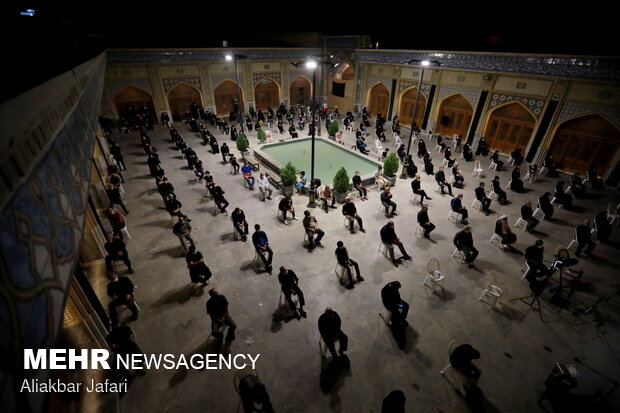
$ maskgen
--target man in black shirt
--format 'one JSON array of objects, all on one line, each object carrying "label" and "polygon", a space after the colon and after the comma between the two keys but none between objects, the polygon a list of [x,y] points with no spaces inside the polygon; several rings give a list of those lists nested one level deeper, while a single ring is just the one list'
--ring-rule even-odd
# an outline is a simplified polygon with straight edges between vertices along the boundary
[{"label": "man in black shirt", "polygon": [[[252,241],[254,246],[265,266],[267,272],[271,273],[272,269],[272,262],[273,252],[269,246],[268,238],[265,232],[260,229],[261,228],[259,224],[254,225],[255,231],[252,236]],[[269,254],[268,255],[268,259],[265,258],[265,253]]]},{"label": "man in black shirt", "polygon": [[384,306],[391,314],[391,323],[394,325],[400,325],[406,327],[408,324],[406,320],[409,309],[409,304],[401,299],[399,292],[402,284],[398,281],[393,281],[384,286],[381,291],[382,302]]},{"label": "man in black shirt", "polygon": [[337,249],[335,250],[335,254],[337,258],[338,263],[347,271],[349,283],[347,288],[353,288],[354,286],[352,276],[351,265],[355,268],[357,281],[363,281],[364,279],[360,274],[359,266],[357,262],[349,258],[348,252],[344,245],[342,241],[337,241]]},{"label": "man in black shirt", "polygon": [[139,311],[135,303],[133,295],[134,286],[130,279],[126,277],[120,277],[115,273],[111,273],[111,280],[108,284],[107,289],[107,294],[112,300],[108,305],[112,326],[118,322],[118,314],[116,308],[120,305],[126,305],[131,311],[133,315],[133,319],[137,320]]},{"label": "man in black shirt", "polygon": [[419,224],[425,230],[423,236],[428,239],[430,239],[430,233],[436,228],[434,224],[431,223],[428,214],[428,205],[423,204],[420,210],[417,215],[417,220]]},{"label": "man in black shirt", "polygon": [[484,190],[485,184],[484,182],[480,182],[479,187],[475,189],[475,195],[477,200],[481,202],[482,206],[482,211],[488,216],[490,213],[489,206],[490,208],[491,200],[486,195],[485,188]]},{"label": "man in black shirt", "polygon": [[225,296],[219,294],[214,287],[208,291],[210,298],[206,304],[206,309],[212,320],[212,336],[221,342],[223,338],[223,332],[219,330],[224,326],[228,326],[228,331],[226,337],[226,343],[232,342],[235,338],[236,324],[228,312],[228,302]]},{"label": "man in black shirt", "polygon": [[[321,337],[331,354],[335,359],[339,356],[343,356],[348,346],[348,338],[345,333],[342,332],[341,327],[341,320],[337,312],[333,311],[334,310],[328,306],[318,320],[318,326]],[[339,340],[339,349],[337,354],[335,347],[335,342]]]},{"label": "man in black shirt", "polygon": [[186,215],[181,212],[182,203],[177,199],[174,194],[169,194],[165,202],[165,207],[167,211],[171,216],[171,218],[175,216],[179,217],[183,217],[185,221],[190,222],[192,221]]},{"label": "man in black shirt", "polygon": [[244,212],[237,206],[233,211],[231,215],[232,222],[235,228],[239,233],[243,242],[246,242],[247,238],[247,234],[249,234],[249,226],[245,218]]},{"label": "man in black shirt", "polygon": [[[281,265],[278,279],[281,285],[281,289],[292,311],[294,311],[299,318],[303,317],[306,318],[306,313],[304,310],[305,301],[303,293],[298,285],[299,280],[295,273],[291,270]],[[299,300],[299,308],[298,310],[291,297],[292,294],[297,295]]]},{"label": "man in black shirt", "polygon": [[543,240],[537,240],[534,245],[533,245],[525,249],[525,258],[531,272],[528,277],[528,280],[539,277],[546,276],[548,275],[550,271],[544,264],[543,258],[544,250],[544,244]]},{"label": "man in black shirt", "polygon": [[[394,222],[390,220],[380,231],[381,240],[385,245],[388,248],[389,254],[393,264],[398,267],[402,260],[411,260],[411,256],[407,254],[402,243],[396,235],[394,228]],[[394,245],[398,246],[399,250],[404,255],[400,258],[396,260],[394,253]]]},{"label": "man in black shirt", "polygon": [[451,186],[446,180],[444,169],[443,165],[438,168],[438,170],[435,174],[435,179],[438,185],[440,186],[441,194],[444,194],[444,187],[446,187],[450,196],[453,196],[452,192],[452,188]]},{"label": "man in black shirt", "polygon": [[453,242],[457,249],[465,254],[465,261],[469,268],[473,267],[473,262],[479,254],[478,250],[474,247],[473,242],[473,238],[471,232],[471,227],[468,225],[463,228],[462,231],[457,232],[453,240]]},{"label": "man in black shirt", "polygon": [[124,212],[128,214],[129,212],[127,208],[122,199],[119,188],[109,183],[106,192],[110,204],[112,207],[116,204],[120,205]]},{"label": "man in black shirt", "polygon": [[288,195],[280,200],[278,207],[281,214],[281,219],[284,224],[288,225],[286,215],[288,211],[291,215],[292,219],[296,220],[295,211],[291,197]]},{"label": "man in black shirt", "polygon": [[193,246],[190,246],[188,252],[186,256],[186,261],[192,283],[202,283],[202,287],[207,285],[212,274],[210,270],[206,264],[205,264],[203,255]]},{"label": "man in black shirt", "polygon": [[122,171],[126,169],[124,162],[124,160],[122,155],[121,148],[117,145],[116,141],[115,143],[114,141],[110,147],[110,152],[116,162]]},{"label": "man in black shirt", "polygon": [[361,232],[367,232],[363,227],[362,219],[357,213],[355,205],[352,201],[350,197],[346,197],[344,205],[343,203],[342,212],[345,217],[349,222],[350,233],[353,234],[355,233],[354,226],[354,221],[357,220]]},{"label": "man in black shirt", "polygon": [[128,256],[125,243],[119,238],[114,236],[110,232],[106,236],[107,241],[104,247],[108,254],[105,258],[106,268],[108,272],[113,272],[112,261],[122,260],[128,268],[130,274],[133,274],[134,272],[133,268]]},{"label": "man in black shirt", "polygon": [[[385,208],[385,215],[387,218],[391,218],[395,215],[397,215],[396,210],[397,204],[391,200],[392,196],[391,190],[389,185],[386,185],[384,189],[380,195],[380,199],[382,204]],[[390,211],[390,207],[392,207],[391,213]]]},{"label": "man in black shirt", "polygon": [[366,200],[368,199],[367,194],[367,189],[363,186],[359,171],[355,171],[355,174],[352,179],[353,188],[358,192],[361,200]]},{"label": "man in black shirt", "polygon": [[225,164],[228,162],[227,157],[230,153],[230,150],[225,141],[221,146],[220,151],[222,155],[224,165]]},{"label": "man in black shirt", "polygon": [[533,212],[532,205],[531,201],[526,201],[524,205],[521,206],[520,210],[522,219],[524,219],[528,223],[526,227],[526,231],[531,232],[539,224],[539,220],[533,217]]},{"label": "man in black shirt", "polygon": [[467,382],[463,385],[466,389],[476,385],[481,374],[480,369],[472,363],[472,360],[480,358],[480,352],[468,344],[462,344],[454,349],[449,358],[451,366],[457,370],[467,378]]},{"label": "man in black shirt", "polygon": [[169,182],[167,177],[164,176],[158,185],[158,189],[157,189],[161,196],[165,204],[169,194],[174,194],[174,186]]},{"label": "man in black shirt", "polygon": [[229,204],[229,202],[225,199],[224,194],[225,193],[220,186],[213,182],[211,189],[211,194],[213,195],[213,199],[220,211],[221,212],[227,215],[226,209]]},{"label": "man in black shirt", "polygon": [[584,247],[588,246],[587,247],[584,252],[588,257],[592,252],[595,245],[591,238],[591,233],[590,220],[585,218],[584,223],[576,227],[576,238],[578,245],[575,254],[577,257],[581,257],[581,253]]},{"label": "man in black shirt", "polygon": [[421,202],[423,202],[425,197],[429,200],[433,199],[429,197],[428,196],[425,191],[421,189],[421,184],[420,175],[416,173],[414,180],[412,180],[411,186],[414,194],[422,196],[421,197]]},{"label": "man in black shirt", "polygon": [[494,192],[498,195],[498,201],[501,205],[502,204],[506,203],[507,199],[507,197],[506,193],[501,187],[500,180],[499,176],[495,176],[494,180],[492,181],[493,191]]}]

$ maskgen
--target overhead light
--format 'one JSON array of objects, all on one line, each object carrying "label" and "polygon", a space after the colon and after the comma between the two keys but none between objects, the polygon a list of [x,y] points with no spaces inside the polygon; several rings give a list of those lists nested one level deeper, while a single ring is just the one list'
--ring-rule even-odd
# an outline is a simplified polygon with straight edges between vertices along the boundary
[{"label": "overhead light", "polygon": [[233,56],[231,54],[227,54],[226,53],[225,58],[227,61],[231,61],[233,60]]},{"label": "overhead light", "polygon": [[421,65],[423,66],[427,66],[431,63],[427,60],[425,60],[421,62]]},{"label": "overhead light", "polygon": [[25,11],[21,11],[20,14],[20,15],[25,16],[29,16],[31,17],[35,15],[35,10],[33,9],[26,9]]},{"label": "overhead light", "polygon": [[317,62],[312,60],[306,62],[306,68],[311,69],[315,69],[317,66]]}]

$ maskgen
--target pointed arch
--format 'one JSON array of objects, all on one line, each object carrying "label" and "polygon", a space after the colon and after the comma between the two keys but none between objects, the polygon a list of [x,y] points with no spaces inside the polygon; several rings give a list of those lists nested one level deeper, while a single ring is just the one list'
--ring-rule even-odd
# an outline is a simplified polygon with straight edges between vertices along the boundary
[{"label": "pointed arch", "polygon": [[180,82],[167,91],[167,97],[170,109],[173,119],[178,119],[178,117],[182,116],[189,110],[191,105],[195,103],[198,107],[202,106],[202,100],[200,91],[197,88],[190,84],[185,82]]},{"label": "pointed arch", "polygon": [[[411,86],[403,91],[400,96],[399,103],[399,114],[400,122],[405,125],[410,125],[415,120],[418,127],[422,126],[427,103],[427,98],[423,91],[420,91],[419,97],[416,108],[416,100],[418,93],[418,86]],[[415,111],[415,118],[414,115],[414,109]]]},{"label": "pointed arch", "polygon": [[590,167],[594,167],[599,175],[603,175],[610,165],[620,145],[620,128],[601,113],[593,112],[586,114],[581,114],[564,120],[555,126],[549,152],[553,157],[555,162],[563,169],[568,171],[585,173]]},{"label": "pointed arch", "polygon": [[130,85],[122,88],[115,94],[113,100],[117,114],[121,117],[127,117],[127,111],[136,110],[145,107],[154,114],[156,112],[151,94],[140,88]]},{"label": "pointed arch", "polygon": [[484,136],[490,148],[498,150],[504,153],[509,153],[520,147],[524,153],[532,137],[532,134],[536,126],[536,118],[528,108],[520,102],[516,101],[512,101],[497,106],[492,111],[488,113]]},{"label": "pointed arch", "polygon": [[388,108],[389,110],[390,93],[386,86],[380,81],[379,81],[369,88],[368,93],[368,109],[371,114],[375,114],[381,112],[383,116],[387,116]]},{"label": "pointed arch", "polygon": [[335,71],[334,78],[337,80],[350,80],[355,78],[355,74],[352,67],[347,63],[342,63]]},{"label": "pointed arch", "polygon": [[440,103],[438,113],[435,129],[439,133],[450,136],[457,134],[464,138],[466,137],[472,120],[474,108],[470,101],[461,93],[455,92],[445,97]]},{"label": "pointed arch", "polygon": [[218,115],[228,116],[233,107],[235,100],[239,100],[239,108],[244,108],[243,101],[244,103],[243,90],[239,88],[238,84],[232,80],[226,79],[216,86],[214,90],[214,96],[217,116]]},{"label": "pointed arch", "polygon": [[290,85],[290,104],[293,105],[301,104],[303,105],[309,103],[312,90],[312,85],[309,79],[302,75],[299,75]]},{"label": "pointed arch", "polygon": [[278,83],[270,77],[264,77],[255,84],[254,90],[256,110],[267,110],[268,107],[277,108],[280,102],[280,88]]}]

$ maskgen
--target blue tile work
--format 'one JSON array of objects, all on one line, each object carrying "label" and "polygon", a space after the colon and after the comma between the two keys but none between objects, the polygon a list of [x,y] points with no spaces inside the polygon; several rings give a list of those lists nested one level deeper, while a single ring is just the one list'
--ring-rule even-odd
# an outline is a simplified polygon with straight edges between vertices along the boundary
[{"label": "blue tile work", "polygon": [[[61,323],[65,298],[74,268],[79,258],[79,251],[86,212],[91,158],[94,145],[98,111],[101,100],[105,65],[103,61],[91,73],[83,94],[49,148],[24,182],[13,193],[0,214],[0,348],[6,356],[0,366],[0,392],[3,396],[3,406],[16,405],[16,411],[31,412],[33,408],[29,398],[38,395],[11,391],[13,385],[31,377],[36,371],[23,371],[23,348],[39,348],[48,347],[54,343]],[[7,400],[12,393],[15,399]]]},{"label": "blue tile work", "polygon": [[370,51],[361,49],[356,51],[358,62],[373,63],[404,64],[410,60],[434,60],[440,62],[443,68],[489,72],[528,74],[557,77],[567,77],[619,81],[620,79],[620,57],[589,57],[551,56],[537,55],[533,56],[477,54],[469,53],[438,52]]},{"label": "blue tile work", "polygon": [[178,84],[182,82],[186,83],[194,87],[199,90],[201,90],[201,84],[200,77],[184,77],[182,78],[162,78],[162,82],[164,87],[165,92],[167,92],[171,89]]},{"label": "blue tile work", "polygon": [[281,85],[281,76],[280,72],[274,72],[272,73],[252,73],[252,81],[254,86],[256,86],[261,80],[265,78],[269,78]]},{"label": "blue tile work", "polygon": [[172,49],[150,50],[107,50],[107,63],[150,63],[173,62],[221,61],[223,61],[226,53],[232,53],[246,56],[251,60],[286,60],[297,61],[312,56],[316,56],[321,54],[321,49],[316,48],[282,49],[273,48],[271,49]]},{"label": "blue tile work", "polygon": [[[399,94],[403,92],[405,90],[410,88],[411,87],[416,87],[416,89],[419,85],[419,81],[415,81],[401,80],[399,83]],[[421,93],[427,98],[430,92],[430,89],[431,85],[426,83],[422,83],[421,88]]]},{"label": "blue tile work", "polygon": [[511,94],[499,93],[493,93],[490,100],[489,105],[489,110],[503,104],[512,102],[517,101],[521,103],[530,110],[533,115],[537,118],[539,118],[542,112],[543,107],[544,109],[545,99],[540,98],[516,95]]},{"label": "blue tile work", "polygon": [[565,103],[560,110],[556,123],[558,124],[567,119],[577,117],[583,115],[596,113],[598,112],[604,114],[609,119],[616,123],[616,127],[620,127],[620,111],[605,107],[601,107],[583,104],[573,103]]},{"label": "blue tile work", "polygon": [[466,88],[445,86],[441,86],[438,96],[438,101],[441,101],[443,98],[453,94],[458,93],[465,97],[469,102],[472,106],[472,110],[477,106],[480,94],[480,90]]}]

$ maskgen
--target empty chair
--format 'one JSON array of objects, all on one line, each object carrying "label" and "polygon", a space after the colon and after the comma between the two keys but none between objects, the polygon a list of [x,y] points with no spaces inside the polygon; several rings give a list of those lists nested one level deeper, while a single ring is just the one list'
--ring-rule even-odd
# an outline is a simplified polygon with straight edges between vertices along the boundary
[{"label": "empty chair", "polygon": [[477,177],[475,176],[482,178],[483,176],[483,170],[481,167],[480,162],[479,160],[475,160],[474,163],[474,169],[472,173],[472,177]]},{"label": "empty chair", "polygon": [[483,301],[483,298],[487,297],[492,300],[491,306],[495,307],[499,298],[500,298],[502,294],[502,290],[497,285],[496,276],[494,272],[489,272],[487,275],[487,281],[486,286],[482,294],[479,299],[479,301]]},{"label": "empty chair", "polygon": [[440,271],[439,261],[434,258],[430,258],[427,263],[427,274],[424,280],[423,285],[426,287],[430,288],[433,293],[442,292],[442,295],[445,299],[445,291],[443,287],[443,282],[446,277]]}]

